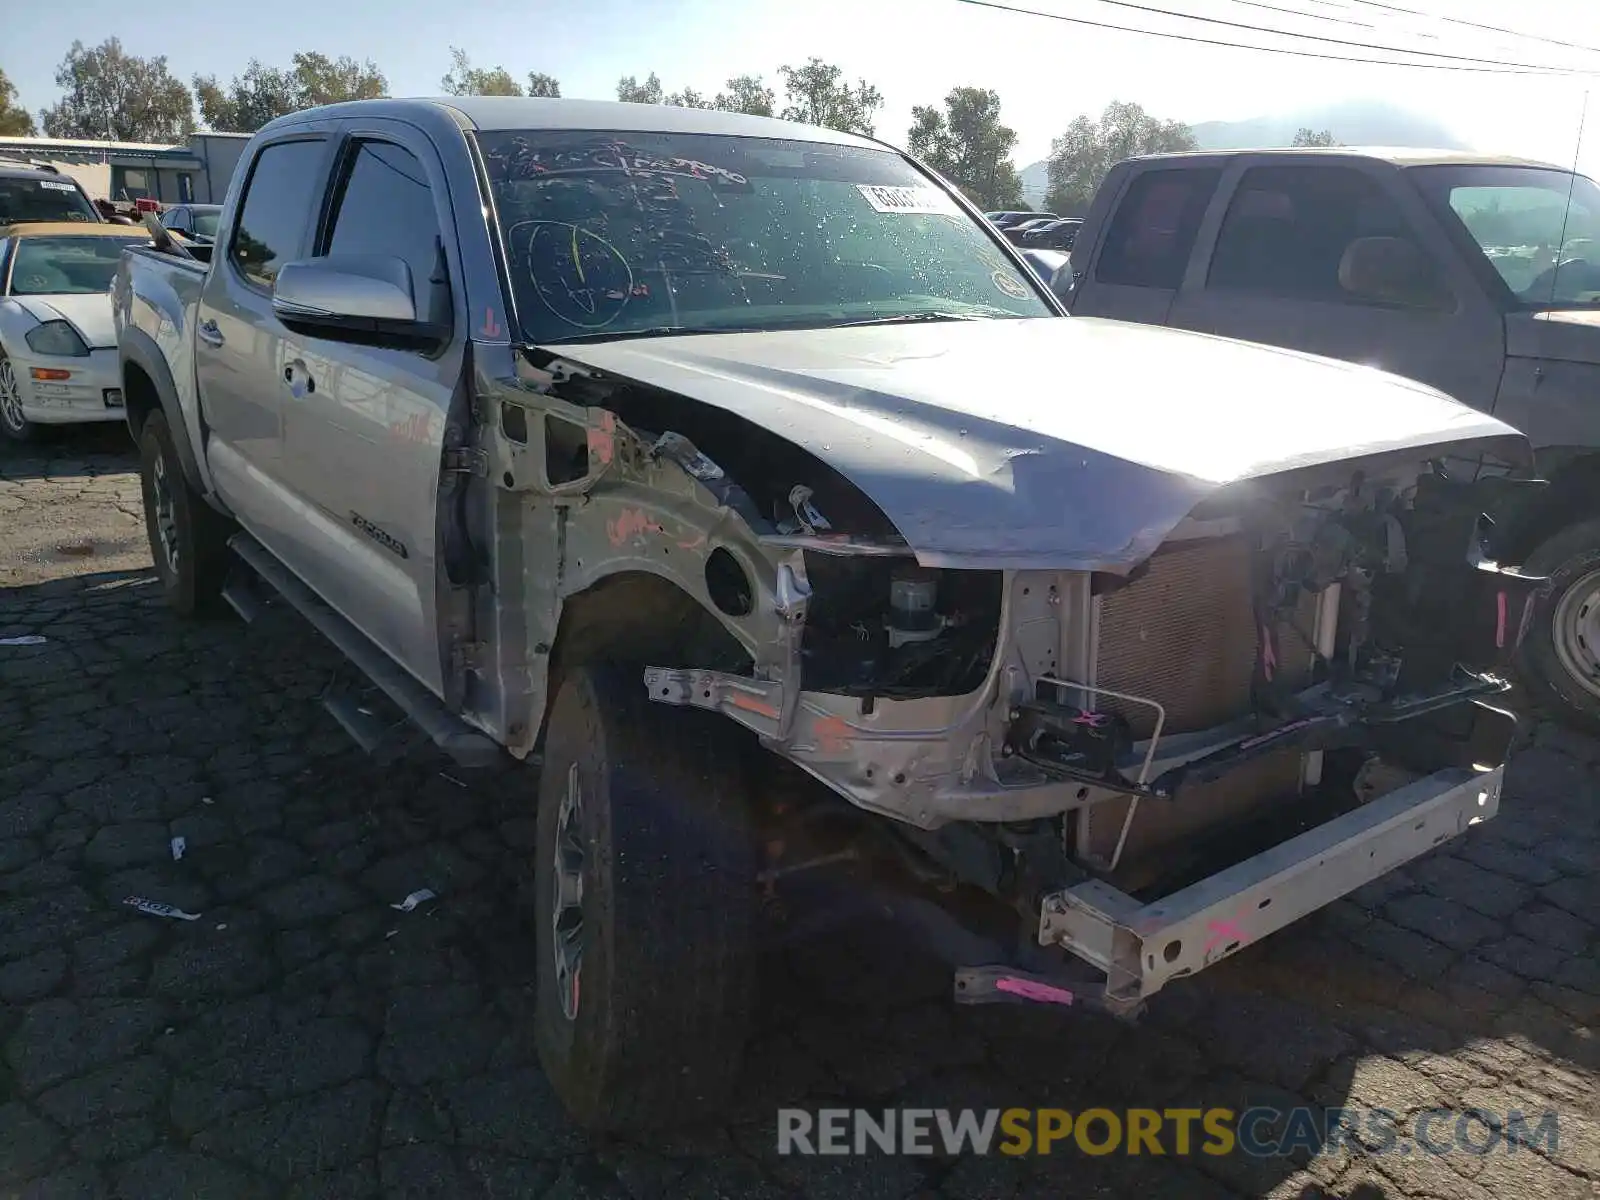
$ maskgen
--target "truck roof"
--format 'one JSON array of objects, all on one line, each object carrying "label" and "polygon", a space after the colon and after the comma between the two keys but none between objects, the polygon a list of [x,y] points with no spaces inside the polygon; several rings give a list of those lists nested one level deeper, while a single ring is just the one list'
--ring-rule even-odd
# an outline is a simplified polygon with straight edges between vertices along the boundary
[{"label": "truck roof", "polygon": [[482,131],[535,129],[610,130],[780,138],[884,150],[884,144],[867,138],[807,124],[721,111],[609,101],[490,96],[448,96],[431,98],[380,99],[353,101],[306,110],[278,118],[263,128],[268,129],[326,117],[353,116],[406,118],[425,108],[448,114],[462,127]]},{"label": "truck roof", "polygon": [[1314,147],[1238,148],[1137,156],[1133,161],[1179,158],[1198,159],[1223,159],[1245,155],[1268,155],[1290,157],[1356,157],[1382,160],[1399,167],[1447,165],[1509,166],[1562,170],[1570,169],[1542,161],[1511,156],[1481,154],[1468,151],[1403,147],[1359,146],[1340,146],[1336,147]]}]

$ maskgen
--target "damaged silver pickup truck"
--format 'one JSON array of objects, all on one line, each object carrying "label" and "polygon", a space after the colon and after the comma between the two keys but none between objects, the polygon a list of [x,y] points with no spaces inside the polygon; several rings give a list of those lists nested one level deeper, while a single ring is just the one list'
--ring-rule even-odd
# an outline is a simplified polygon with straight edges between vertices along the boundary
[{"label": "damaged silver pickup truck", "polygon": [[948,917],[955,997],[1136,1012],[1143,999],[1495,815],[1514,718],[1499,706],[1535,580],[1485,559],[1479,514],[1529,454],[1517,432],[1430,389],[1367,369],[1200,335],[1066,316],[1044,285],[965,200],[900,152],[849,134],[721,113],[567,101],[461,98],[345,104],[277,119],[253,137],[234,176],[213,249],[168,240],[126,253],[113,291],[129,423],[141,446],[148,527],[162,585],[181,613],[225,597],[248,620],[269,600],[289,603],[338,646],[366,682],[328,705],[359,741],[377,742],[379,690],[458,760],[537,759],[537,1040],[548,1075],[578,1120],[597,1127],[681,1119],[727,1092],[746,1032],[764,892],[831,871],[861,889],[886,887]]}]

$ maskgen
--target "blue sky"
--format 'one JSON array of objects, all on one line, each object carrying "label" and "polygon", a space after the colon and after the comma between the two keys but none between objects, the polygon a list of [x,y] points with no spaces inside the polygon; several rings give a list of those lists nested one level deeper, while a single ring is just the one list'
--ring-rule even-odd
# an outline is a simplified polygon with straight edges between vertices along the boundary
[{"label": "blue sky", "polygon": [[[1112,99],[1136,100],[1158,115],[1193,121],[1249,117],[1340,99],[1382,97],[1440,119],[1480,149],[1572,162],[1587,88],[1593,88],[1581,162],[1600,175],[1600,77],[1546,80],[1356,65],[1200,46],[1007,14],[947,0],[321,0],[282,0],[231,7],[225,0],[75,0],[58,4],[11,0],[0,63],[34,112],[55,99],[54,69],[76,35],[90,45],[115,34],[133,54],[166,54],[171,69],[186,81],[197,72],[229,78],[254,57],[282,66],[300,48],[373,59],[385,72],[395,95],[436,94],[453,44],[466,49],[477,65],[555,74],[569,96],[612,97],[618,75],[657,72],[669,90],[687,86],[713,93],[731,74],[760,73],[775,85],[777,67],[818,55],[876,83],[889,101],[877,124],[880,137],[903,143],[913,104],[936,102],[954,85],[993,86],[1001,95],[1005,120],[1019,132],[1018,163],[1042,158],[1055,135],[1079,112],[1096,112]],[[1560,62],[1600,73],[1600,52],[1588,53],[1395,13],[1400,6],[1600,48],[1600,2],[1590,0],[1388,0],[1389,10],[1357,0],[1271,0],[1267,7],[1315,14],[1297,17],[1232,0],[1144,0],[1152,5],[1230,21],[1265,22],[1318,35],[1517,61]],[[1001,0],[1096,20],[1230,39],[1239,31],[1147,14],[1093,0]],[[1364,52],[1301,43],[1300,47],[1360,56]]]}]

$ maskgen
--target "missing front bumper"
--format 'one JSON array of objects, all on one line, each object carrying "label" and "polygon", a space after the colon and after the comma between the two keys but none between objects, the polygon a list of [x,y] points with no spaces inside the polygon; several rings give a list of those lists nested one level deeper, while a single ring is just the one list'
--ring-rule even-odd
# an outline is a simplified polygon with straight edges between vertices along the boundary
[{"label": "missing front bumper", "polygon": [[1131,1010],[1175,978],[1196,973],[1398,867],[1497,813],[1504,768],[1482,771],[1455,769],[1435,773],[1166,897],[1145,905],[1098,879],[1047,896],[1042,903],[1039,943],[1061,947],[1106,973],[1104,1002],[1114,1010]]}]

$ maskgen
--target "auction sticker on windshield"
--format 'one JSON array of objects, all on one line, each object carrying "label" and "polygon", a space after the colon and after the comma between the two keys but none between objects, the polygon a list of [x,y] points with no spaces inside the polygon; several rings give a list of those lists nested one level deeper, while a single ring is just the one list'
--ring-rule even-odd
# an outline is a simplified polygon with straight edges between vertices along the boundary
[{"label": "auction sticker on windshield", "polygon": [[957,212],[956,207],[950,198],[936,188],[920,186],[857,185],[857,188],[874,210],[881,213],[908,214],[939,214],[948,215]]},{"label": "auction sticker on windshield", "polygon": [[49,181],[38,181],[41,188],[71,192],[76,190],[73,184],[63,182]]}]

